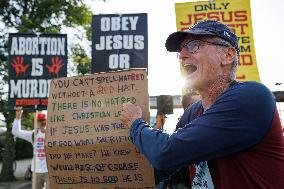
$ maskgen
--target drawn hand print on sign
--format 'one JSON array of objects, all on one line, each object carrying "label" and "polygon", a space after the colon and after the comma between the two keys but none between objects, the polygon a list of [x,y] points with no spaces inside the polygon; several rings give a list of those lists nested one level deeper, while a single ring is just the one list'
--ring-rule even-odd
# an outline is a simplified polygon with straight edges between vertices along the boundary
[{"label": "drawn hand print on sign", "polygon": [[52,62],[51,66],[47,65],[46,66],[49,72],[49,76],[50,78],[51,74],[56,74],[57,78],[60,70],[64,65],[62,62],[63,60],[62,58],[56,57],[57,58],[52,57],[51,64]]},{"label": "drawn hand print on sign", "polygon": [[26,73],[27,69],[29,66],[29,64],[25,65],[25,66],[23,65],[24,61],[24,57],[17,56],[17,57],[13,59],[11,65],[14,69],[16,73],[16,77],[17,77],[21,74],[23,73],[24,74]]}]

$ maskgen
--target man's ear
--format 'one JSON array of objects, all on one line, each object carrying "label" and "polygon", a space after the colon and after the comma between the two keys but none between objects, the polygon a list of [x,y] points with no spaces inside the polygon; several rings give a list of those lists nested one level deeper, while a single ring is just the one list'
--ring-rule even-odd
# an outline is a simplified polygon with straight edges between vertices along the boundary
[{"label": "man's ear", "polygon": [[230,47],[226,48],[226,49],[224,53],[222,64],[224,66],[229,64],[233,64],[232,63],[234,60],[236,55],[236,51],[235,48],[231,47]]}]

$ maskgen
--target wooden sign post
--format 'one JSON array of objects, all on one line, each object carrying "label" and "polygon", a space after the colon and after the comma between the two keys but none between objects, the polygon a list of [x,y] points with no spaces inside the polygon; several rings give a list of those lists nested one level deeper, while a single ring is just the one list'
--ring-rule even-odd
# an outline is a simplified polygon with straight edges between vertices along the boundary
[{"label": "wooden sign post", "polygon": [[[120,71],[109,73],[103,73],[94,75],[55,79],[51,81],[51,87],[48,102],[48,115],[46,139],[45,146],[51,189],[116,189],[141,188],[146,189],[155,188],[153,169],[145,158],[134,146],[130,141],[129,130],[126,126],[121,123],[120,118],[123,103],[129,102],[141,106],[144,112],[149,112],[149,107],[147,77],[145,69],[133,69],[135,70]],[[149,114],[145,113],[143,119],[149,120]]]}]

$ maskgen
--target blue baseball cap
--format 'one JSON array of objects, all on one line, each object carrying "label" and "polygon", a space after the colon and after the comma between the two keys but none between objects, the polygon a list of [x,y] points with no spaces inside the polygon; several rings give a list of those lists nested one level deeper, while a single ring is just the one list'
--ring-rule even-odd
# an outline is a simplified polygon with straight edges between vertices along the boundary
[{"label": "blue baseball cap", "polygon": [[165,44],[166,49],[170,52],[179,52],[180,50],[180,45],[186,37],[186,36],[190,35],[195,36],[215,36],[223,39],[229,42],[237,51],[238,52],[239,51],[238,46],[238,42],[237,37],[229,27],[222,23],[218,21],[212,20],[203,20],[190,27],[188,30],[182,31],[178,31],[171,34],[168,37]]}]

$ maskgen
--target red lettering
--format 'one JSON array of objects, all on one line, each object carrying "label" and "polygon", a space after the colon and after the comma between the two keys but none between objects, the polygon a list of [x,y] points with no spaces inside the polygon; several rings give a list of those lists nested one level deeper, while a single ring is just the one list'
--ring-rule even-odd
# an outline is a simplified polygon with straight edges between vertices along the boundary
[{"label": "red lettering", "polygon": [[190,28],[186,27],[182,27],[181,30],[182,31],[188,30]]},{"label": "red lettering", "polygon": [[37,152],[40,153],[45,153],[45,150],[43,149],[37,149]]},{"label": "red lettering", "polygon": [[209,12],[207,15],[208,19],[212,20],[216,20],[219,21],[220,20],[219,16],[219,12]]},{"label": "red lettering", "polygon": [[243,66],[241,65],[245,66],[248,66],[253,65],[253,61],[252,56],[251,54],[240,54],[239,58],[238,65]]},{"label": "red lettering", "polygon": [[180,24],[182,27],[184,25],[189,26],[193,24],[192,21],[192,15],[190,14],[187,15],[188,19],[188,22],[185,22],[181,21]]},{"label": "red lettering", "polygon": [[[248,25],[247,23],[237,23],[240,22],[245,22],[248,20],[247,11],[243,10],[238,10],[240,11],[221,11],[207,12],[192,14],[188,14],[187,17],[187,21],[180,21],[181,29],[182,30],[187,30],[189,26],[190,26],[201,20],[208,19],[220,21],[232,26],[232,28],[235,32],[236,28],[240,29],[240,33],[243,34],[245,33],[245,28],[249,26]],[[228,24],[232,22],[238,22],[235,24]]]},{"label": "red lettering", "polygon": [[132,81],[135,80],[135,74],[134,73],[130,75],[129,76],[129,77]]},{"label": "red lettering", "polygon": [[112,86],[105,86],[99,85],[97,88],[97,94],[109,94],[113,93],[114,89],[114,87]]},{"label": "red lettering", "polygon": [[237,77],[238,81],[239,80],[247,78],[246,77],[244,74],[240,76],[239,74]]},{"label": "red lettering", "polygon": [[45,157],[45,154],[38,154],[37,157]]},{"label": "red lettering", "polygon": [[136,80],[140,80],[140,75],[138,74],[136,74]]},{"label": "red lettering", "polygon": [[37,138],[37,141],[40,142],[44,142],[44,138]]},{"label": "red lettering", "polygon": [[205,19],[206,19],[206,13],[197,13],[199,14],[194,14],[194,23],[201,21]]},{"label": "red lettering", "polygon": [[48,104],[48,99],[16,99],[16,106],[27,106],[36,105],[40,105],[47,106]]},{"label": "red lettering", "polygon": [[[220,12],[221,16],[221,21],[224,22],[232,22],[233,20],[233,12],[231,11],[227,12]],[[227,15],[227,19],[226,17]]]},{"label": "red lettering", "polygon": [[40,101],[40,105],[42,105],[47,106],[48,104],[48,99],[41,99]]},{"label": "red lettering", "polygon": [[[227,24],[232,30],[233,32],[240,35],[241,33],[242,35],[245,34],[245,27],[248,27],[248,24]],[[238,30],[239,29],[241,30]]]},{"label": "red lettering", "polygon": [[249,20],[248,19],[247,15],[247,11],[236,11],[235,14],[235,21],[237,22],[241,22]]},{"label": "red lettering", "polygon": [[240,34],[245,34],[245,30],[244,27],[246,27],[247,29],[248,25],[249,24],[236,24],[236,28],[239,28],[239,25],[241,30]]},{"label": "red lettering", "polygon": [[35,105],[39,105],[40,104],[40,100],[38,99],[16,99],[16,106],[24,106]]}]

